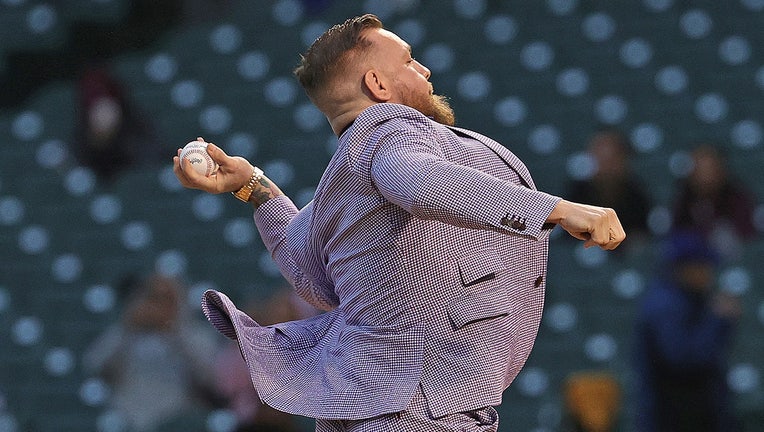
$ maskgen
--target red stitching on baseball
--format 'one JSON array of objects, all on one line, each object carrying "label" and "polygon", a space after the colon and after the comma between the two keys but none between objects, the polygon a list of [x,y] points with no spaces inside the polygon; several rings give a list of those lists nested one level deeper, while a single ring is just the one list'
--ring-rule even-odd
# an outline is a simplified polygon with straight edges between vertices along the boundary
[{"label": "red stitching on baseball", "polygon": [[201,155],[203,160],[206,160],[207,164],[207,169],[204,175],[208,175],[212,174],[214,166],[214,162],[205,149],[197,148],[193,148],[186,151],[184,158],[187,158],[192,165],[197,161],[192,159],[188,156],[193,153],[197,153]]}]

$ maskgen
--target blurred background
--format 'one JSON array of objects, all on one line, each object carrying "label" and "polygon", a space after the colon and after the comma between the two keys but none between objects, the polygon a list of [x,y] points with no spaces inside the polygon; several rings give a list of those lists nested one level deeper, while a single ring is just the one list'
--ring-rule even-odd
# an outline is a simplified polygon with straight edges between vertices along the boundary
[{"label": "blurred background", "polygon": [[[371,11],[412,46],[415,58],[432,70],[435,91],[450,97],[459,125],[495,138],[525,160],[542,191],[617,208],[630,236],[615,254],[584,248],[556,229],[552,238],[545,312],[535,350],[501,405],[502,431],[635,430],[642,366],[637,352],[641,303],[655,280],[668,275],[684,257],[713,256],[712,291],[726,302],[709,313],[730,328],[711,350],[729,395],[728,405],[744,431],[764,431],[764,271],[760,260],[764,250],[764,1],[595,0],[0,0],[0,431],[310,431],[313,422],[268,411],[250,390],[236,348],[205,324],[198,305],[203,290],[222,290],[264,323],[294,319],[315,313],[289,294],[253,226],[250,209],[228,195],[215,196],[182,189],[170,169],[175,150],[199,136],[258,164],[300,206],[308,202],[337,142],[324,118],[307,100],[291,73],[300,55],[325,29],[351,16]],[[711,252],[686,251],[696,243],[677,241],[676,232],[698,232]]]}]

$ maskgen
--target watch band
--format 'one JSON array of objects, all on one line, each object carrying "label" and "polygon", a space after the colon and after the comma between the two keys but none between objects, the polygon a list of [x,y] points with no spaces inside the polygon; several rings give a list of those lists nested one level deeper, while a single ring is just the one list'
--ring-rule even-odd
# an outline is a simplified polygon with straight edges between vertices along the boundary
[{"label": "watch band", "polygon": [[259,168],[253,166],[253,171],[251,176],[248,182],[237,191],[231,193],[235,196],[235,197],[243,202],[248,202],[256,186],[260,181],[265,173]]}]

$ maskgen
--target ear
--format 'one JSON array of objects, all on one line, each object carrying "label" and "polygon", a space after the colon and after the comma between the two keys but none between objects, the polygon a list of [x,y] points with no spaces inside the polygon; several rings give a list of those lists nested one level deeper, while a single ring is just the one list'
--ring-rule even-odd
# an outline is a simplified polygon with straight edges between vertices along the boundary
[{"label": "ear", "polygon": [[392,94],[390,88],[385,78],[375,69],[371,69],[365,73],[363,82],[371,98],[378,102],[387,102],[392,98]]}]

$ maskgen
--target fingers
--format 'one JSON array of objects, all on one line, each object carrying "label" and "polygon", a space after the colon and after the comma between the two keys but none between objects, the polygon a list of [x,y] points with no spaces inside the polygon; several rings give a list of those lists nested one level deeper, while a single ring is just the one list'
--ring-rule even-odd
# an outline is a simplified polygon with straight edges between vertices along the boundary
[{"label": "fingers", "polygon": [[601,208],[599,212],[598,217],[593,226],[590,237],[583,245],[586,247],[598,246],[605,250],[612,250],[619,246],[626,236],[625,232],[614,210],[609,208]]},{"label": "fingers", "polygon": [[592,210],[595,217],[595,219],[592,223],[592,229],[590,232],[590,239],[587,243],[591,246],[596,245],[604,248],[609,241],[610,234],[609,233],[610,226],[609,225],[609,219],[607,213],[607,209],[601,208],[596,208]]},{"label": "fingers", "polygon": [[550,215],[553,221],[560,224],[563,228],[574,237],[583,241],[586,248],[596,246],[606,250],[615,249],[626,237],[624,230],[614,210],[612,209],[570,202],[562,200],[553,212],[554,216]]},{"label": "fingers", "polygon": [[[184,187],[189,187],[189,182],[185,175],[185,173],[181,167],[181,160],[179,155],[173,156],[173,172],[180,182]],[[178,149],[178,153],[180,153],[181,149]]]},{"label": "fingers", "polygon": [[625,231],[620,222],[615,212],[616,211],[611,210],[611,230],[609,238],[610,239],[610,243],[614,245],[612,248],[618,247],[617,246],[626,239],[626,235]]},{"label": "fingers", "polygon": [[229,156],[219,147],[212,143],[207,143],[207,152],[214,161],[221,167],[227,165],[229,161],[230,156]]}]

